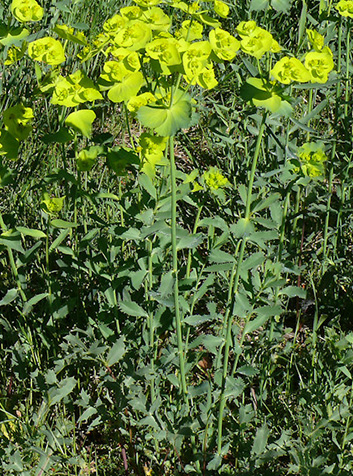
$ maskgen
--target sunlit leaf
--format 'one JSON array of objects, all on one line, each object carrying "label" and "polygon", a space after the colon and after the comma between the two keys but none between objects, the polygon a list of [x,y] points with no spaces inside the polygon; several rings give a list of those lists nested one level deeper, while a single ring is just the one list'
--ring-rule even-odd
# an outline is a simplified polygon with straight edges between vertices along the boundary
[{"label": "sunlit leaf", "polygon": [[82,133],[86,137],[90,137],[92,130],[92,124],[96,117],[94,111],[86,109],[81,109],[83,110],[76,111],[72,113],[66,118],[65,123],[70,126]]},{"label": "sunlit leaf", "polygon": [[186,96],[186,99],[181,99],[172,104],[170,107],[165,107],[156,105],[144,106],[139,109],[137,116],[141,123],[146,127],[153,129],[158,134],[163,137],[175,135],[180,129],[189,127],[191,120],[191,115],[192,111],[191,102]]},{"label": "sunlit leaf", "polygon": [[21,27],[7,29],[2,23],[0,26],[0,43],[3,45],[8,47],[13,46],[20,46],[25,38],[30,34],[29,30],[25,28]]},{"label": "sunlit leaf", "polygon": [[287,116],[291,115],[292,107],[289,102],[281,97],[281,89],[277,86],[265,81],[260,78],[254,78],[252,77],[247,79],[240,89],[240,94],[243,99],[248,102],[251,102],[254,106],[261,107],[270,112]]},{"label": "sunlit leaf", "polygon": [[109,90],[108,94],[108,98],[113,102],[117,103],[127,101],[138,93],[144,82],[143,76],[141,72],[137,71],[125,77],[122,81],[118,83]]}]

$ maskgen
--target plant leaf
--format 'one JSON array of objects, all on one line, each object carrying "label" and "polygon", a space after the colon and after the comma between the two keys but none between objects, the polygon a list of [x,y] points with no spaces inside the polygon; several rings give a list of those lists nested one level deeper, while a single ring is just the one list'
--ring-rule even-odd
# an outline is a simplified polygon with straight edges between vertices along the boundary
[{"label": "plant leaf", "polygon": [[87,109],[81,109],[83,110],[76,111],[72,113],[66,118],[65,123],[70,126],[82,133],[85,137],[89,138],[92,132],[92,124],[96,117],[94,111]]},{"label": "plant leaf", "polygon": [[186,128],[190,125],[192,109],[190,100],[186,99],[182,99],[173,104],[169,107],[165,107],[154,105],[144,106],[140,108],[137,114],[138,119],[145,127],[149,127],[155,130],[156,133],[163,137],[175,135],[181,128]]},{"label": "plant leaf", "polygon": [[122,337],[116,341],[111,348],[107,356],[107,364],[110,368],[112,366],[120,360],[126,351],[124,343],[124,338]]}]

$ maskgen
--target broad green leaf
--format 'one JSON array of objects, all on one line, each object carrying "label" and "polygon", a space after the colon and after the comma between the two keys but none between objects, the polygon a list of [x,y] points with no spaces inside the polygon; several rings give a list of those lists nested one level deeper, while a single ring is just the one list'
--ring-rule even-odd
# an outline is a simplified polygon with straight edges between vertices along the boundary
[{"label": "broad green leaf", "polygon": [[225,393],[224,392],[225,397],[230,397],[234,399],[238,397],[243,392],[245,385],[244,381],[240,377],[236,378],[229,376],[228,376],[226,380]]},{"label": "broad green leaf", "polygon": [[65,123],[70,126],[82,133],[85,137],[89,138],[92,132],[92,124],[96,117],[94,111],[87,109],[82,109],[72,113],[66,118]]},{"label": "broad green leaf", "polygon": [[47,293],[42,293],[33,297],[28,301],[24,304],[23,310],[23,314],[26,315],[31,311],[34,305],[35,305],[42,300],[49,296],[49,294]]},{"label": "broad green leaf", "polygon": [[139,164],[140,162],[139,158],[133,149],[125,147],[115,147],[108,152],[106,156],[107,164],[116,174],[120,176],[122,175],[126,175],[127,171],[126,169],[128,165],[135,164]]},{"label": "broad green leaf", "polygon": [[282,91],[280,87],[275,85],[260,78],[254,78],[252,77],[247,79],[240,89],[240,95],[245,101],[250,102],[257,107],[262,107],[269,112],[287,116],[291,115],[292,107],[289,102],[281,97]]},{"label": "broad green leaf", "polygon": [[16,227],[17,232],[18,231],[22,234],[24,235],[33,237],[38,239],[43,238],[44,238],[47,236],[43,231],[25,227],[21,226]]},{"label": "broad green leaf", "polygon": [[206,323],[206,322],[213,321],[215,318],[215,316],[207,315],[194,315],[184,318],[183,322],[184,322],[191,326],[196,327]]},{"label": "broad green leaf", "polygon": [[185,249],[192,249],[198,246],[203,240],[203,235],[200,233],[196,234],[189,234],[185,236],[181,237],[177,244],[177,248],[178,250]]},{"label": "broad green leaf", "polygon": [[80,32],[74,33],[74,29],[73,28],[63,24],[63,25],[56,24],[53,30],[60,38],[71,41],[74,43],[79,44],[84,46],[87,45],[87,40],[82,32]]},{"label": "broad green leaf", "polygon": [[11,289],[7,291],[6,295],[2,298],[0,302],[0,306],[7,305],[16,299],[17,296],[19,292],[18,289]]},{"label": "broad green leaf", "polygon": [[148,315],[146,311],[140,306],[136,303],[131,301],[120,301],[118,305],[121,311],[128,315],[136,317],[148,317]]},{"label": "broad green leaf", "polygon": [[291,7],[292,1],[293,0],[271,0],[271,5],[276,11],[284,13],[288,13]]},{"label": "broad green leaf", "polygon": [[189,386],[189,392],[190,396],[194,398],[194,397],[206,394],[207,393],[210,391],[210,383],[207,381],[205,381],[201,383],[201,384],[193,386]]},{"label": "broad green leaf", "polygon": [[65,143],[70,141],[74,139],[74,137],[68,130],[68,128],[62,127],[56,133],[48,134],[44,135],[41,140],[46,144],[55,143]]},{"label": "broad green leaf", "polygon": [[244,365],[237,369],[237,373],[239,373],[246,376],[253,376],[258,374],[259,372],[259,370],[249,365]]},{"label": "broad green leaf", "polygon": [[266,423],[264,423],[262,427],[257,430],[256,434],[251,451],[251,453],[257,455],[257,456],[263,453],[264,452],[267,445],[268,438],[269,434],[269,429]]},{"label": "broad green leaf", "polygon": [[214,28],[216,28],[220,27],[220,22],[217,20],[208,15],[204,10],[203,12],[199,13],[195,13],[194,15],[197,19],[198,21]]},{"label": "broad green leaf", "polygon": [[226,263],[230,262],[231,263],[235,261],[235,260],[234,256],[226,252],[219,249],[215,249],[211,251],[209,258],[211,262],[218,263]]},{"label": "broad green leaf", "polygon": [[59,402],[65,397],[70,394],[75,387],[77,382],[76,381],[74,377],[68,377],[60,382],[58,388],[53,387],[49,389],[48,396],[49,407]]},{"label": "broad green leaf", "polygon": [[265,258],[264,254],[261,252],[252,253],[249,257],[244,260],[241,266],[241,270],[243,271],[247,271],[247,270],[256,268],[259,266],[264,262]]},{"label": "broad green leaf", "polygon": [[265,324],[270,317],[277,316],[281,315],[283,311],[280,305],[276,305],[272,306],[271,305],[267,306],[264,306],[255,310],[258,316],[254,319],[247,322],[244,328],[244,334],[247,334],[253,332]]},{"label": "broad green leaf", "polygon": [[19,143],[10,133],[4,130],[0,131],[0,156],[5,154],[7,158],[11,160],[16,160],[18,159],[18,155]]},{"label": "broad green leaf", "polygon": [[110,199],[121,202],[120,201],[121,199],[116,195],[112,193],[108,192],[101,192],[96,195],[95,196],[96,199]]},{"label": "broad green leaf", "polygon": [[159,287],[158,291],[163,298],[168,296],[172,294],[175,280],[174,275],[172,270],[171,270],[167,273],[162,275],[160,287]]},{"label": "broad green leaf", "polygon": [[4,245],[12,249],[21,253],[25,253],[21,243],[21,237],[20,233],[12,231],[11,229],[0,234],[0,245]]},{"label": "broad green leaf", "polygon": [[1,23],[0,30],[0,43],[3,45],[8,47],[13,46],[20,46],[23,41],[30,33],[27,29],[22,27],[10,28],[5,27],[3,23]]},{"label": "broad green leaf", "polygon": [[6,187],[7,186],[12,183],[13,183],[14,177],[14,175],[12,170],[7,168],[0,165],[0,188]]},{"label": "broad green leaf", "polygon": [[93,407],[90,407],[85,410],[77,421],[77,423],[84,422],[86,422],[89,418],[97,413],[97,409]]},{"label": "broad green leaf", "polygon": [[157,197],[157,192],[155,187],[153,184],[151,179],[148,175],[144,174],[140,174],[138,179],[139,183],[147,192],[152,198],[156,199]]},{"label": "broad green leaf", "polygon": [[70,228],[65,228],[53,242],[50,246],[49,249],[49,253],[58,247],[63,242],[70,232]]},{"label": "broad green leaf", "polygon": [[113,102],[117,103],[127,101],[133,97],[137,95],[142,86],[144,82],[143,76],[141,72],[137,71],[124,78],[121,82],[117,83],[109,90],[108,94],[108,98]]},{"label": "broad green leaf", "polygon": [[222,459],[223,459],[222,455],[216,453],[214,457],[211,459],[207,465],[207,470],[208,470],[215,473],[212,474],[219,474],[219,471],[218,471],[222,463]]},{"label": "broad green leaf", "polygon": [[222,336],[217,336],[210,334],[206,334],[199,337],[194,341],[193,345],[201,345],[205,347],[208,351],[214,354],[217,354],[219,346],[224,342],[224,340]]},{"label": "broad green leaf", "polygon": [[248,219],[242,218],[238,220],[238,222],[230,227],[231,231],[237,239],[238,238],[248,237],[250,236],[255,232],[255,228],[253,222]]},{"label": "broad green leaf", "polygon": [[77,227],[77,223],[70,222],[60,219],[54,219],[50,221],[51,226],[55,227],[56,228],[72,228]]},{"label": "broad green leaf", "polygon": [[269,4],[269,1],[267,0],[251,0],[250,5],[250,11],[263,11],[267,9]]},{"label": "broad green leaf", "polygon": [[191,120],[191,115],[192,111],[191,102],[189,99],[179,99],[169,107],[165,107],[156,105],[150,105],[141,107],[137,113],[137,116],[142,125],[154,129],[157,134],[164,137],[175,135],[180,129],[189,127]]},{"label": "broad green leaf", "polygon": [[112,366],[120,360],[123,356],[126,351],[126,349],[124,343],[124,338],[122,337],[116,341],[111,348],[107,356],[107,364],[110,368]]},{"label": "broad green leaf", "polygon": [[279,295],[284,295],[290,298],[294,297],[298,297],[304,299],[306,298],[306,290],[300,287],[296,286],[288,286],[279,291]]}]

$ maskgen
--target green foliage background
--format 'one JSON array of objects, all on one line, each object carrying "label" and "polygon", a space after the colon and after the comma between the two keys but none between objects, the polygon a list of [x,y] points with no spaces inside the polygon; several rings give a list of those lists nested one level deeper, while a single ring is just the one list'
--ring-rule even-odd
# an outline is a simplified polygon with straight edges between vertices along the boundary
[{"label": "green foliage background", "polygon": [[[279,85],[281,110],[264,110],[262,101],[275,92],[253,90],[245,81],[262,73],[266,79],[276,59],[268,53],[260,61],[239,52],[233,63],[219,63],[216,72],[218,87],[209,90],[191,89],[197,105],[191,124],[177,132],[154,176],[141,171],[137,139],[146,128],[121,105],[105,99],[94,104],[96,118],[91,138],[60,128],[71,109],[51,105],[49,96],[38,92],[46,73],[28,57],[12,65],[4,65],[9,47],[0,47],[0,113],[22,101],[33,108],[35,119],[30,136],[21,143],[18,161],[1,155],[0,308],[0,463],[3,475],[81,474],[114,475],[250,474],[349,475],[352,471],[352,277],[351,163],[352,129],[350,19],[341,17],[330,2],[253,1],[230,5],[230,15],[220,22],[234,36],[239,22],[254,19],[274,36],[283,49],[278,58],[287,53],[301,59],[308,50],[306,28],[318,30],[332,50],[335,66],[326,84],[294,82],[287,87]],[[31,41],[42,27],[48,35],[57,22],[70,25],[93,41],[105,21],[131,2],[41,1],[45,11],[42,23],[32,23]],[[97,82],[105,59],[101,54],[82,64],[77,55],[81,46],[68,42],[62,75],[81,69]],[[322,177],[314,178],[303,174],[300,152],[304,143],[318,143],[328,157]],[[91,171],[78,170],[76,153],[87,146],[101,147]],[[210,189],[203,174],[214,166],[228,181],[226,188]],[[1,28],[8,26],[10,1],[0,5]],[[178,205],[173,244],[173,203]],[[49,207],[64,205],[60,212],[51,214]],[[175,155],[175,178],[169,159]],[[178,22],[181,12],[172,10]],[[176,307],[180,314],[180,328],[176,316]]]}]

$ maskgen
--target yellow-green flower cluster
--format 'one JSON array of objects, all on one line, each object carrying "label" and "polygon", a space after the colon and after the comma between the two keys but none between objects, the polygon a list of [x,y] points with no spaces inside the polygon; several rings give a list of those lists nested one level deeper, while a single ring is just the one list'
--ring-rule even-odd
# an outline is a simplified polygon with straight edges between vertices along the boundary
[{"label": "yellow-green flower cluster", "polygon": [[313,30],[307,30],[308,39],[314,50],[309,52],[305,55],[304,64],[299,60],[297,58],[286,56],[280,59],[275,65],[271,71],[271,74],[275,79],[283,84],[289,84],[294,81],[299,82],[326,83],[328,80],[329,73],[333,70],[334,65],[332,52],[328,46],[324,46],[324,38],[317,32]]},{"label": "yellow-green flower cluster", "polygon": [[18,148],[21,141],[25,141],[33,129],[31,124],[34,118],[33,110],[29,107],[25,107],[22,103],[17,104],[17,105],[10,107],[3,112],[3,119],[4,129],[0,131],[0,155],[5,155],[11,160],[17,159]]},{"label": "yellow-green flower cluster", "polygon": [[77,166],[78,170],[83,171],[90,171],[94,165],[98,156],[102,154],[104,150],[102,146],[91,146],[91,147],[83,149],[78,153],[76,154]]},{"label": "yellow-green flower cluster", "polygon": [[41,203],[41,207],[45,213],[46,213],[51,216],[55,216],[59,214],[62,209],[64,205],[65,196],[61,197],[50,197],[50,195],[46,192],[45,192],[42,199]]},{"label": "yellow-green flower cluster", "polygon": [[323,143],[305,143],[298,151],[298,158],[299,156],[301,170],[304,175],[312,178],[317,179],[324,176],[325,172],[325,163],[328,159],[323,149]]},{"label": "yellow-green flower cluster", "polygon": [[46,64],[54,66],[58,65],[64,62],[66,58],[65,57],[64,49],[60,41],[55,39],[51,37],[44,37],[29,43],[28,48],[28,54],[33,60],[46,63]]},{"label": "yellow-green flower cluster", "polygon": [[305,66],[309,72],[311,77],[311,82],[316,83],[326,83],[328,80],[329,73],[333,70],[334,66],[333,57],[332,53],[329,47],[325,47],[320,51],[313,51],[308,53],[305,57]]},{"label": "yellow-green flower cluster", "polygon": [[353,0],[340,0],[336,6],[335,7],[340,14],[341,15],[345,17],[348,17],[353,18]]},{"label": "yellow-green flower cluster", "polygon": [[[115,102],[129,101],[134,104],[133,95],[137,96],[140,90],[145,84],[141,73],[132,75],[140,70],[142,61],[145,68],[149,62],[151,69],[165,77],[175,73],[181,73],[186,82],[190,84],[196,84],[205,89],[212,89],[218,84],[213,66],[213,61],[229,61],[233,59],[240,46],[240,42],[227,32],[218,27],[211,29],[208,40],[202,40],[203,34],[203,18],[201,14],[197,13],[200,8],[198,4],[188,5],[182,1],[174,2],[173,6],[196,16],[191,20],[182,21],[180,28],[175,29],[174,35],[171,33],[172,19],[157,5],[161,2],[141,0],[134,2],[138,5],[120,8],[120,12],[104,23],[103,28],[105,40],[101,38],[100,41],[106,55],[111,54],[114,58],[115,66],[109,58],[104,66],[101,78],[102,82],[101,87],[107,89],[113,89],[120,93],[109,92],[108,97]],[[222,1],[214,0],[214,10],[220,17],[226,17],[229,12],[228,6]],[[127,64],[127,59],[134,53],[133,63]],[[115,77],[107,69],[116,71]],[[124,89],[129,89],[129,94],[122,93]],[[88,47],[85,53],[89,56]]]},{"label": "yellow-green flower cluster", "polygon": [[203,173],[203,179],[207,187],[214,191],[220,189],[218,188],[223,188],[229,185],[229,181],[228,180],[221,172],[217,167],[210,167],[207,171]]},{"label": "yellow-green flower cluster", "polygon": [[38,4],[36,0],[13,0],[11,4],[10,9],[14,17],[20,22],[27,22],[38,21],[42,19],[44,12],[43,8]]},{"label": "yellow-green flower cluster", "polygon": [[240,45],[242,51],[258,59],[260,59],[265,53],[270,52],[274,53],[279,52],[281,48],[278,43],[273,37],[271,33],[264,29],[258,26],[255,21],[244,21],[239,24],[237,28],[237,32],[241,38]]},{"label": "yellow-green flower cluster", "polygon": [[145,173],[152,179],[155,177],[156,169],[156,165],[165,165],[169,163],[164,161],[164,152],[166,148],[167,144],[167,138],[154,135],[146,133],[142,133],[139,139],[139,146],[138,150],[140,153],[140,157],[142,165],[141,171]]},{"label": "yellow-green flower cluster", "polygon": [[68,107],[74,107],[81,103],[90,102],[104,98],[97,89],[92,81],[81,71],[76,71],[75,73],[65,78],[61,76],[57,78],[51,101],[54,104],[62,105]]}]

